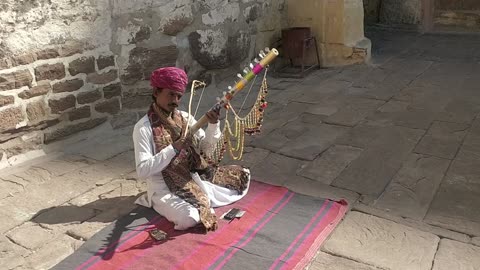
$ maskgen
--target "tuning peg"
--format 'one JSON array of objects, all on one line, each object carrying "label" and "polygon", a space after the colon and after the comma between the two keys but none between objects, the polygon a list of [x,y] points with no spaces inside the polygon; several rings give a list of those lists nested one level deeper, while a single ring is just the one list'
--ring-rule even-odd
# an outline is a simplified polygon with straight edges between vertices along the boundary
[{"label": "tuning peg", "polygon": [[243,77],[239,72],[237,75],[238,78],[243,79]]},{"label": "tuning peg", "polygon": [[219,102],[220,102],[221,99],[218,97],[216,97],[216,101]]},{"label": "tuning peg", "polygon": [[250,63],[249,65],[252,70],[254,67],[253,63]]},{"label": "tuning peg", "polygon": [[270,52],[270,48],[267,47],[263,50],[265,50],[265,52],[269,53]]},{"label": "tuning peg", "polygon": [[248,74],[250,70],[248,68],[244,68],[243,71],[244,74]]},{"label": "tuning peg", "polygon": [[255,63],[259,63],[260,62],[256,57],[254,60]]},{"label": "tuning peg", "polygon": [[264,51],[262,50],[260,50],[260,54],[265,56],[266,55]]},{"label": "tuning peg", "polygon": [[225,91],[223,91],[222,95],[223,93],[223,96],[225,96],[227,92]]}]

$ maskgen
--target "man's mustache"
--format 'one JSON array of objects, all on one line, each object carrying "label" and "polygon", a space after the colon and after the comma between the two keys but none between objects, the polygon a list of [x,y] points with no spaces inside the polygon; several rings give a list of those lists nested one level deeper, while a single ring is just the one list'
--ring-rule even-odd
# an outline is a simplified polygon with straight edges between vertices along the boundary
[{"label": "man's mustache", "polygon": [[169,103],[168,106],[174,107],[178,107],[178,104],[174,103]]}]

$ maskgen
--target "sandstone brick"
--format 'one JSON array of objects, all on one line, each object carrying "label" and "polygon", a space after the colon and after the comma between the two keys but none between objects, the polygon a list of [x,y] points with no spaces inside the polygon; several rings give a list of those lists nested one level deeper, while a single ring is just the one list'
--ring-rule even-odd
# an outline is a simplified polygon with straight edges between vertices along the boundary
[{"label": "sandstone brick", "polygon": [[45,49],[37,52],[36,55],[36,56],[38,60],[50,59],[55,58],[59,56],[59,54],[58,50],[51,48],[49,49]]},{"label": "sandstone brick", "polygon": [[32,53],[29,53],[25,54],[12,57],[12,65],[14,66],[25,65],[30,64],[36,61],[36,55]]},{"label": "sandstone brick", "polygon": [[80,105],[81,104],[91,103],[102,98],[102,95],[100,91],[98,90],[93,90],[95,91],[83,92],[78,94],[77,97],[77,101]]},{"label": "sandstone brick", "polygon": [[82,53],[85,47],[83,43],[78,41],[68,41],[64,45],[63,44],[59,50],[59,56],[64,57],[70,56],[76,54]]},{"label": "sandstone brick", "polygon": [[67,92],[72,92],[77,90],[81,88],[84,84],[83,80],[81,79],[73,79],[71,80],[70,80],[59,82],[53,85],[53,91],[54,93]]},{"label": "sandstone brick", "polygon": [[55,100],[53,99],[49,100],[49,107],[51,108],[51,112],[57,114],[70,108],[76,107],[75,106],[76,100],[75,96],[71,95],[66,96],[66,97]]},{"label": "sandstone brick", "polygon": [[8,96],[0,95],[0,107],[7,106],[5,105],[13,104],[14,102],[14,97],[12,96]]},{"label": "sandstone brick", "polygon": [[51,86],[49,82],[42,82],[35,86],[18,94],[19,97],[23,99],[28,99],[33,97],[42,95],[46,94],[51,90]]},{"label": "sandstone brick", "polygon": [[78,108],[70,112],[69,112],[68,116],[70,121],[72,121],[85,118],[89,118],[91,115],[90,106],[84,106],[79,108]]},{"label": "sandstone brick", "polygon": [[46,144],[50,143],[81,131],[91,129],[105,122],[107,118],[95,118],[97,119],[92,119],[84,122],[73,125],[70,125],[63,128],[61,128],[50,133],[46,133],[45,136],[44,140]]},{"label": "sandstone brick", "polygon": [[84,73],[88,74],[94,72],[95,72],[95,60],[93,56],[89,57],[82,57],[71,62],[70,62],[68,70],[72,76],[82,73]]},{"label": "sandstone brick", "polygon": [[0,74],[0,91],[7,90],[15,89],[15,80],[14,75],[13,73],[10,73],[6,74]]},{"label": "sandstone brick", "polygon": [[42,99],[42,101],[33,102],[28,104],[26,109],[27,115],[29,122],[38,122],[39,120],[43,120],[48,114],[47,108],[45,103]]},{"label": "sandstone brick", "polygon": [[112,56],[100,56],[97,60],[98,71],[99,70],[101,70],[107,67],[114,66],[115,66],[115,59],[114,55],[110,55]]},{"label": "sandstone brick", "polygon": [[88,75],[87,78],[87,82],[95,84],[106,84],[115,80],[118,78],[117,70],[114,69],[107,72],[99,74],[100,73],[93,73]]},{"label": "sandstone brick", "polygon": [[7,69],[11,67],[11,64],[10,59],[6,58],[2,58],[1,60],[0,58],[0,69]]},{"label": "sandstone brick", "polygon": [[150,38],[151,30],[150,26],[142,25],[138,31],[136,32],[134,37],[130,40],[128,41],[132,44],[134,44],[142,41],[147,40]]},{"label": "sandstone brick", "polygon": [[15,128],[17,124],[21,122],[24,118],[20,107],[12,107],[14,108],[10,108],[0,111],[0,130],[7,130]]},{"label": "sandstone brick", "polygon": [[116,96],[121,96],[122,90],[120,82],[115,84],[113,84],[106,86],[103,88],[104,98],[109,99]]},{"label": "sandstone brick", "polygon": [[175,65],[178,55],[178,51],[176,46],[164,46],[159,48],[154,49],[150,49],[139,47],[134,48],[130,53],[128,62],[128,66],[125,70],[125,72],[121,77],[122,83],[127,84],[133,84],[141,80],[148,80],[150,75],[152,71],[159,67]]},{"label": "sandstone brick", "polygon": [[179,18],[175,18],[168,20],[161,26],[159,30],[165,34],[168,35],[172,36],[176,36],[179,32],[183,31],[184,28],[193,22],[193,18],[185,17],[181,17]]},{"label": "sandstone brick", "polygon": [[104,113],[116,114],[120,109],[120,103],[118,99],[117,98],[113,98],[113,99],[108,100],[95,105],[95,110],[99,112]]},{"label": "sandstone brick", "polygon": [[58,63],[56,64],[51,64],[53,65],[47,64],[43,65],[36,68],[35,69],[35,74],[37,81],[46,80],[50,80],[61,79],[65,77],[65,68],[63,63]]}]

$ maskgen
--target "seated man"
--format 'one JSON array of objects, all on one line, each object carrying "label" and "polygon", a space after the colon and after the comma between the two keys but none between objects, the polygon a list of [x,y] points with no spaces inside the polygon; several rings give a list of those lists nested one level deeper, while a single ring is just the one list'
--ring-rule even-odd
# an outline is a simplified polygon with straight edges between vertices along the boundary
[{"label": "seated man", "polygon": [[218,111],[209,110],[206,115],[209,121],[208,126],[205,131],[200,129],[194,134],[183,135],[187,125],[192,126],[197,122],[192,116],[187,124],[188,116],[187,112],[177,110],[178,104],[184,93],[188,80],[187,76],[183,70],[173,67],[156,69],[151,75],[151,85],[153,89],[153,101],[146,115],[137,122],[134,128],[133,137],[137,173],[139,177],[147,180],[147,193],[138,199],[135,203],[152,208],[174,224],[176,230],[184,230],[199,224],[206,231],[216,230],[217,224],[216,217],[212,208],[229,204],[239,200],[247,193],[250,181],[250,173],[247,169],[240,166],[225,166],[215,167],[208,165],[200,153],[211,153],[221,136]]}]

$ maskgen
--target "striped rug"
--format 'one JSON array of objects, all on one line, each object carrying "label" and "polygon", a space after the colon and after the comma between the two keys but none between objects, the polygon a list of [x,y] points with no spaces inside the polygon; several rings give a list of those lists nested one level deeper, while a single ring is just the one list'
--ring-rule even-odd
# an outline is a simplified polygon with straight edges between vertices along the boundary
[{"label": "striped rug", "polygon": [[[220,220],[218,230],[207,234],[199,234],[194,231],[175,231],[172,224],[156,214],[153,210],[140,207],[131,213],[108,226],[86,242],[81,248],[52,269],[192,269],[302,269],[307,266],[322,243],[345,214],[348,205],[343,200],[339,202],[307,196],[292,192],[285,188],[252,181],[249,193],[240,201],[232,205],[215,209],[218,217],[233,207],[247,211],[244,216],[231,222]],[[169,234],[168,241],[156,242],[150,238],[148,231],[157,227]]]}]

